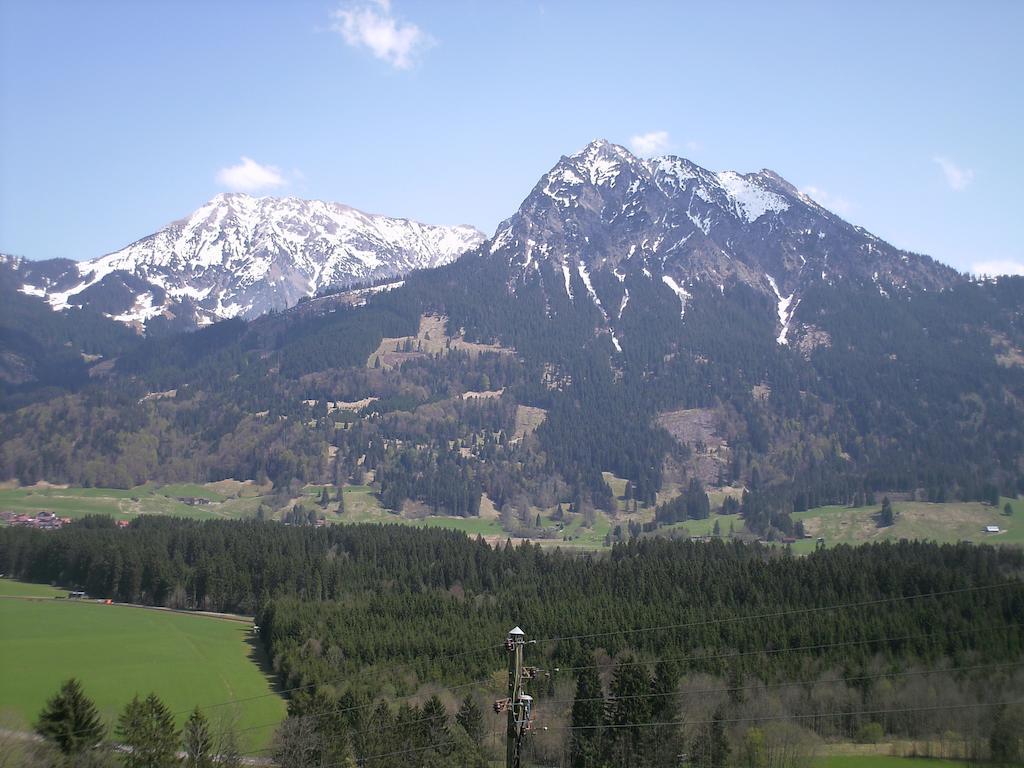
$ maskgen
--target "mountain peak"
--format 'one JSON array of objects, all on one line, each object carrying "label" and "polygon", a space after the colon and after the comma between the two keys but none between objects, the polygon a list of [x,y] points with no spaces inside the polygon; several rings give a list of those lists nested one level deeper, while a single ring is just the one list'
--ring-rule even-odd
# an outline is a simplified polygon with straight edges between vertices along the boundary
[{"label": "mountain peak", "polygon": [[365,213],[341,204],[290,197],[256,197],[240,192],[221,192],[185,217],[122,249],[93,260],[75,263],[60,276],[44,283],[26,278],[21,291],[45,298],[54,309],[90,305],[125,323],[143,325],[160,314],[184,328],[232,317],[251,318],[273,309],[285,309],[325,288],[403,276],[413,270],[445,265],[484,240],[484,234],[469,226],[432,226],[409,220]]}]

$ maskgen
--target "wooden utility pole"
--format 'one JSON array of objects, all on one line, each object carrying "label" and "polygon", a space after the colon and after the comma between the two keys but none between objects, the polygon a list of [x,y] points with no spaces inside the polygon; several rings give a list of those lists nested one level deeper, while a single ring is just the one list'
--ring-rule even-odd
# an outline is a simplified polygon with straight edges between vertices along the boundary
[{"label": "wooden utility pole", "polygon": [[518,626],[510,630],[505,644],[509,654],[509,675],[508,686],[509,696],[507,709],[506,768],[520,768],[520,746],[522,734],[521,711],[523,652],[525,641],[525,633]]},{"label": "wooden utility pole", "polygon": [[509,652],[509,703],[507,717],[507,723],[506,768],[520,768],[519,750],[520,736],[520,728],[517,719],[519,698],[522,691],[523,646],[525,645],[525,634],[518,626],[510,630],[506,643],[506,647]]}]

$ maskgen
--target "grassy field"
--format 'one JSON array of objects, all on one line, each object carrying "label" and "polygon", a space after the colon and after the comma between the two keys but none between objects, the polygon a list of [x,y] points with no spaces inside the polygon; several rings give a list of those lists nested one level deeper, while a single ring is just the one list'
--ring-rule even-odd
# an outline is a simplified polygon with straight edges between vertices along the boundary
[{"label": "grassy field", "polygon": [[[31,514],[43,510],[74,519],[90,514],[106,514],[118,519],[129,519],[142,514],[170,515],[200,519],[240,518],[253,514],[259,505],[263,489],[250,483],[223,481],[206,485],[188,484],[164,485],[147,484],[130,489],[86,488],[66,488],[51,486],[36,486],[20,488],[0,488],[0,510]],[[191,505],[178,500],[182,498],[206,499],[208,504]]]},{"label": "grassy field", "polygon": [[[273,693],[268,679],[256,662],[249,623],[124,606],[107,606],[91,601],[0,599],[0,710],[13,711],[29,724],[62,682],[73,675],[81,680],[87,694],[95,701],[108,725],[114,723],[119,712],[135,693],[143,696],[155,691],[183,723],[191,707],[256,696],[237,708],[228,706],[212,709],[207,713],[213,723],[223,716],[235,717],[238,730],[279,722],[285,715],[285,701]],[[267,745],[274,727],[263,727],[239,733],[246,750]],[[0,580],[4,593],[35,594],[47,589]]]},{"label": "grassy field", "polygon": [[[894,502],[895,523],[888,527],[879,527],[877,521],[880,505],[853,509],[842,506],[825,506],[793,514],[793,519],[803,521],[807,532],[815,538],[824,537],[827,546],[843,543],[856,544],[874,541],[909,539],[923,539],[946,543],[968,540],[979,543],[1024,545],[1024,501],[1003,498],[997,508],[977,502],[954,502],[938,504],[923,502]],[[814,539],[799,541],[793,545],[794,552],[812,551],[815,545]],[[1002,532],[998,534],[987,534],[982,531],[986,525],[998,525]],[[1011,516],[1002,515],[1003,507],[1008,501],[1015,513]]]},{"label": "grassy field", "polygon": [[927,758],[920,758],[898,757],[878,755],[844,755],[819,758],[815,763],[816,768],[966,768],[968,764],[962,761]]},{"label": "grassy field", "polygon": [[43,598],[66,597],[68,590],[41,584],[34,584],[21,582],[6,578],[0,578],[0,597],[34,597]]}]

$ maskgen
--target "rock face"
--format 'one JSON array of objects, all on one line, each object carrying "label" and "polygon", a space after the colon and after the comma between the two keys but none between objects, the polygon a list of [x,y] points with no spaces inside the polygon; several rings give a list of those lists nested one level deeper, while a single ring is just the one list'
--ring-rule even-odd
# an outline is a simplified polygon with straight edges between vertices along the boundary
[{"label": "rock face", "polygon": [[[630,281],[643,279],[661,282],[677,295],[682,314],[694,283],[702,283],[722,289],[742,282],[771,297],[777,305],[777,342],[790,343],[789,331],[804,291],[813,283],[848,279],[875,286],[883,294],[906,289],[942,290],[963,279],[956,271],[923,256],[900,250],[833,214],[769,169],[743,175],[730,171],[714,173],[680,157],[638,158],[622,147],[599,139],[571,156],[564,157],[541,179],[515,215],[502,223],[487,246],[492,256],[506,260],[516,280],[532,280],[535,273],[574,300],[595,301],[612,327],[628,302]],[[602,273],[625,286],[624,294],[601,296]],[[614,307],[601,302],[615,298]]]},{"label": "rock face", "polygon": [[256,198],[243,194],[220,194],[190,215],[114,253],[81,263],[64,260],[37,262],[9,259],[9,265],[21,281],[21,292],[42,297],[57,311],[72,306],[90,306],[122,322],[143,326],[155,317],[175,318],[179,327],[199,326],[230,317],[252,318],[271,310],[286,308],[326,287],[398,277],[412,271],[446,264],[484,240],[483,234],[469,226],[432,226],[404,219],[368,214],[341,204],[292,198]]}]

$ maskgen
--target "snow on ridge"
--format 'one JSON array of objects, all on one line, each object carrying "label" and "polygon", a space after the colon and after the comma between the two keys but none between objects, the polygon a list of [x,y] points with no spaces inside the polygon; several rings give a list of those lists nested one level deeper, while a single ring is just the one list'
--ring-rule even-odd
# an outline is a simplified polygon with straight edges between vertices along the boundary
[{"label": "snow on ridge", "polygon": [[681,306],[680,313],[680,317],[683,318],[685,314],[686,304],[687,299],[692,298],[692,295],[682,286],[677,283],[674,278],[668,275],[662,275],[662,281],[676,294],[680,301]]},{"label": "snow on ridge", "polygon": [[621,319],[623,313],[628,303],[629,299],[629,293],[628,288],[624,290],[624,294],[619,307],[617,316]]},{"label": "snow on ridge", "polygon": [[781,196],[757,186],[735,172],[731,171],[726,171],[715,174],[719,184],[734,205],[736,215],[745,219],[748,223],[752,223],[766,213],[771,212],[779,213],[788,209],[790,205]]},{"label": "snow on ridge", "polygon": [[[187,216],[119,250],[74,265],[79,279],[44,290],[42,296],[56,311],[68,308],[74,301],[73,297],[117,271],[124,271],[163,290],[170,302],[187,297],[202,303],[202,309],[216,317],[231,317],[293,302],[300,296],[346,280],[384,277],[448,263],[485,240],[484,234],[469,226],[432,226],[406,219],[364,213],[342,204],[288,197],[275,198],[223,193],[215,196]],[[136,322],[152,310],[132,308],[114,317],[123,322]],[[273,284],[273,294],[265,292]]]},{"label": "snow on ridge", "polygon": [[777,299],[777,309],[781,330],[776,340],[779,345],[788,345],[788,341],[787,336],[792,318],[799,303],[799,299],[794,303],[795,292],[786,297],[782,296],[774,279],[766,273],[765,275]]}]

